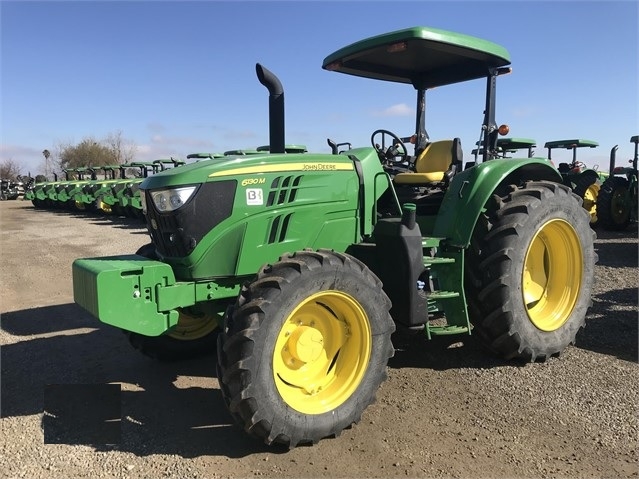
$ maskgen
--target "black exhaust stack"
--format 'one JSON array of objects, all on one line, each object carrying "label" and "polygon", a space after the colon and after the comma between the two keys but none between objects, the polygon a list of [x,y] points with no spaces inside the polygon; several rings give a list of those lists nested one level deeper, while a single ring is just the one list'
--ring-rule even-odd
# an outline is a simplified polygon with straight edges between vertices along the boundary
[{"label": "black exhaust stack", "polygon": [[284,116],[284,94],[282,85],[278,78],[270,71],[258,63],[256,65],[256,71],[259,82],[269,90],[269,149],[270,153],[285,153]]},{"label": "black exhaust stack", "polygon": [[615,145],[611,150],[610,154],[609,169],[609,173],[612,177],[614,169],[616,165],[616,152],[618,148],[618,145]]}]

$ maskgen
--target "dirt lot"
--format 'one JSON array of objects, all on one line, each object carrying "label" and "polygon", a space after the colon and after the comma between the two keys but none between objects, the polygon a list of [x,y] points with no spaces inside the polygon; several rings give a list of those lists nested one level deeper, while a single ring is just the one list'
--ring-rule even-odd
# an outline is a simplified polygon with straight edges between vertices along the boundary
[{"label": "dirt lot", "polygon": [[[639,386],[637,311],[638,293],[638,245],[636,225],[622,233],[600,232],[596,245],[599,258],[593,304],[577,344],[546,363],[521,365],[500,362],[480,349],[473,336],[429,342],[421,337],[396,346],[397,351],[389,366],[389,380],[379,389],[377,402],[366,410],[361,422],[334,439],[288,451],[266,448],[232,425],[219,391],[213,358],[176,364],[155,363],[131,348],[121,331],[102,325],[72,302],[71,262],[76,258],[131,253],[148,241],[145,229],[137,222],[36,210],[27,201],[0,201],[2,279],[0,340],[2,365],[0,464],[0,477],[50,478],[89,477],[395,477],[569,477],[592,478],[637,477],[639,472],[637,453]],[[116,446],[45,444],[42,423],[45,385],[121,384],[121,441]]]}]

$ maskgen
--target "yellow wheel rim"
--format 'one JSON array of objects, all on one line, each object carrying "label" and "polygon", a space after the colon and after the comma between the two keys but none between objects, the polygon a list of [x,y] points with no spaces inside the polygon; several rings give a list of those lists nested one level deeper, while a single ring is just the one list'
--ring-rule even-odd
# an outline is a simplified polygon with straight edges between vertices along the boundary
[{"label": "yellow wheel rim", "polygon": [[198,339],[206,336],[215,330],[219,325],[217,316],[204,314],[199,316],[190,315],[180,309],[177,326],[165,335],[175,339],[188,341]]},{"label": "yellow wheel rim", "polygon": [[76,209],[81,210],[85,210],[86,208],[86,206],[84,202],[80,201],[75,201],[75,205]]},{"label": "yellow wheel rim", "polygon": [[112,209],[111,205],[107,204],[101,200],[99,202],[99,209],[103,211],[103,212],[107,214],[111,214],[112,213]]},{"label": "yellow wheel rim", "polygon": [[600,189],[600,185],[594,183],[587,188],[584,194],[583,202],[583,206],[589,213],[591,218],[590,221],[592,223],[596,223],[598,218],[597,217],[597,210],[596,206],[598,194]]},{"label": "yellow wheel rim", "polygon": [[283,400],[292,408],[304,414],[321,414],[336,408],[349,399],[360,384],[367,370],[372,348],[372,336],[368,317],[359,303],[351,295],[332,290],[314,294],[308,297],[293,310],[284,323],[277,337],[273,357],[273,371],[276,387]]},{"label": "yellow wheel rim", "polygon": [[525,256],[522,285],[523,299],[531,322],[541,331],[554,331],[560,328],[568,319],[574,308],[580,291],[583,268],[581,244],[574,228],[565,220],[556,219],[548,222],[542,226],[531,241]]}]

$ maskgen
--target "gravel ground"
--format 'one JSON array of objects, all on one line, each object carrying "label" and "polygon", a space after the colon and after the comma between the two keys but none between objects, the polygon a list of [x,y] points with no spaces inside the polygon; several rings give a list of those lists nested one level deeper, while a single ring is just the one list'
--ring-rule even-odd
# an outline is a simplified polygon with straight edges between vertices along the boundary
[{"label": "gravel ground", "polygon": [[[225,477],[381,477],[610,478],[639,476],[637,451],[639,389],[638,346],[638,244],[636,224],[624,232],[600,232],[596,244],[599,259],[593,305],[575,346],[544,363],[521,365],[501,362],[483,351],[473,336],[429,341],[420,336],[397,345],[397,351],[389,366],[389,380],[381,386],[377,402],[366,410],[361,422],[334,439],[323,440],[315,446],[283,451],[260,445],[231,424],[219,391],[213,358],[168,365],[151,361],[132,349],[119,331],[102,325],[73,303],[70,265],[75,258],[130,253],[149,241],[145,230],[136,222],[33,209],[29,202],[17,201],[0,202],[2,281],[0,342],[2,366],[1,402],[0,476],[13,478],[136,477],[212,478]],[[44,392],[53,385],[121,385],[121,437],[117,445],[45,444]]]}]

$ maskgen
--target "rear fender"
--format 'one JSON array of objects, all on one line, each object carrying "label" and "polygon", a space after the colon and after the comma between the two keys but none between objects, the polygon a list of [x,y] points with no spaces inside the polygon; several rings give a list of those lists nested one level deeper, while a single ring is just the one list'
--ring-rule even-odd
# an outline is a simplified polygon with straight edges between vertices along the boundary
[{"label": "rear fender", "polygon": [[476,223],[487,202],[493,193],[505,193],[505,187],[511,184],[519,184],[529,181],[547,180],[559,183],[563,183],[561,174],[547,160],[535,158],[522,159],[493,160],[479,164],[455,175],[446,193],[435,224],[434,231],[434,236],[448,238],[450,246],[465,248],[470,244],[470,239]]}]

